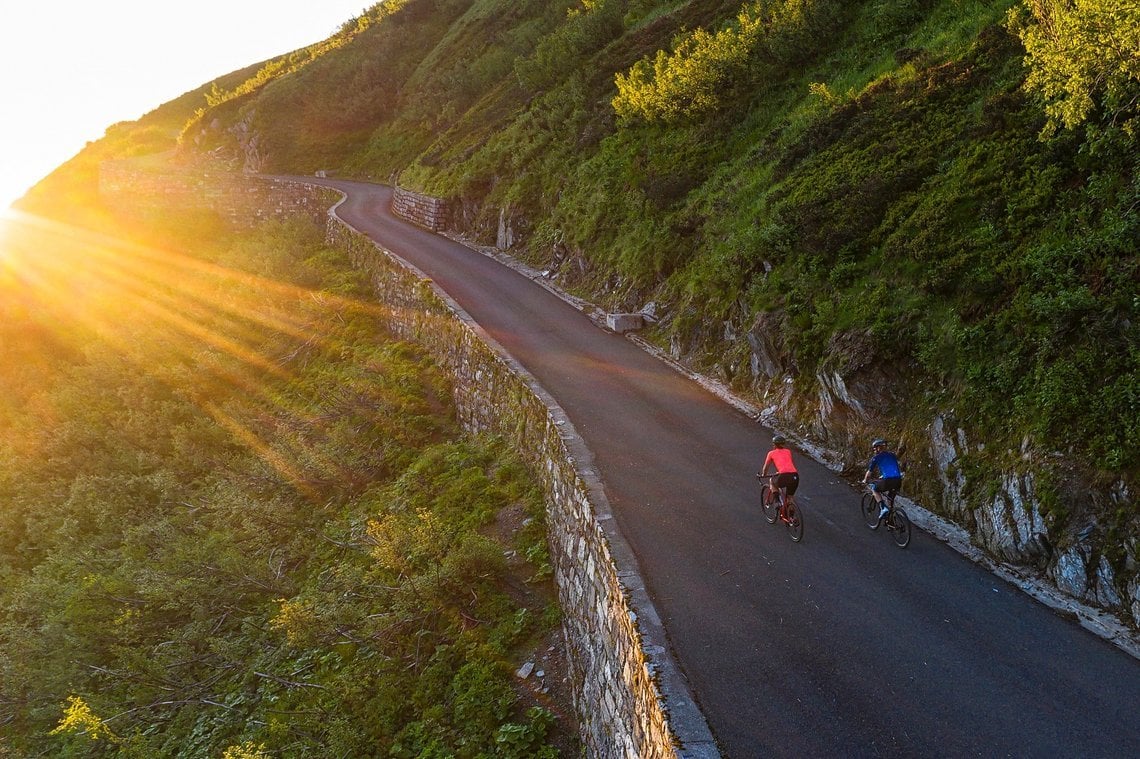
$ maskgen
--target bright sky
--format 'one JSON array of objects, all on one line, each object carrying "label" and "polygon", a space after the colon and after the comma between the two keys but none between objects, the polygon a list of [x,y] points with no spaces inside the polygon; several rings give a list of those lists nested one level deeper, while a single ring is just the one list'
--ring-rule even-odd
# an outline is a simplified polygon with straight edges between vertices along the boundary
[{"label": "bright sky", "polygon": [[375,0],[193,0],[184,3],[153,0],[4,0],[0,10],[0,209],[4,208],[59,165],[74,156],[88,141],[98,140],[112,123],[137,119],[154,108],[224,74],[327,38],[349,19],[375,4]]}]

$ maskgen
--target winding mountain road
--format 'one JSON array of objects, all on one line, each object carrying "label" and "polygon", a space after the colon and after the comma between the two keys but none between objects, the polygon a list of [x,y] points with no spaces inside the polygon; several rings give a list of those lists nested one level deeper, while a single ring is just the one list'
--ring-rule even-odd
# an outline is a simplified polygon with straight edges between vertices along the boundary
[{"label": "winding mountain road", "polygon": [[540,381],[566,412],[593,453],[620,529],[636,555],[648,592],[665,625],[670,644],[725,758],[766,757],[1140,757],[1140,661],[1048,609],[933,538],[919,531],[906,551],[862,525],[856,492],[826,467],[798,454],[802,482],[797,498],[805,514],[806,534],[800,545],[762,519],[755,477],[771,432],[626,339],[598,328],[584,314],[522,275],[480,253],[392,217],[389,210],[390,188],[366,183],[304,179],[344,191],[346,199],[335,211],[342,219],[425,272]]}]

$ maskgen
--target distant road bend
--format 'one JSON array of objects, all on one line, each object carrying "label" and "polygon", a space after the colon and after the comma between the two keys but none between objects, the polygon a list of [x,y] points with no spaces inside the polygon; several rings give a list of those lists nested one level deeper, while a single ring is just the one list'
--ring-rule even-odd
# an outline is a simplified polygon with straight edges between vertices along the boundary
[{"label": "distant road bend", "polygon": [[862,525],[856,492],[823,466],[800,454],[800,501],[807,531],[802,545],[764,521],[757,504],[755,473],[770,442],[770,432],[622,337],[597,328],[586,316],[522,275],[458,243],[403,222],[389,214],[390,188],[367,183],[305,179],[346,193],[337,215],[425,272],[540,381],[566,412],[593,453],[621,531],[633,549],[673,650],[725,757],[1140,757],[1140,662],[1011,587],[930,536],[918,532],[906,551]]}]

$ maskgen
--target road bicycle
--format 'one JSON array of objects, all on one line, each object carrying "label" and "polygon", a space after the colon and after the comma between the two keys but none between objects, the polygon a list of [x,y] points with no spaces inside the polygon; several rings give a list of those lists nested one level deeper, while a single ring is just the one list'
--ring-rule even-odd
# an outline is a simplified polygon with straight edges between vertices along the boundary
[{"label": "road bicycle", "polygon": [[877,530],[880,524],[885,524],[888,532],[899,547],[904,549],[909,544],[911,537],[911,523],[908,516],[902,507],[894,504],[898,490],[883,491],[883,495],[887,504],[887,514],[880,518],[880,505],[875,499],[871,490],[868,485],[862,496],[861,509],[866,525],[872,530]]},{"label": "road bicycle", "polygon": [[789,535],[794,542],[801,542],[804,529],[802,514],[793,496],[788,494],[782,489],[775,486],[776,475],[764,477],[757,473],[757,478],[763,484],[762,508],[766,521],[770,524],[774,524],[778,521],[785,524]]}]

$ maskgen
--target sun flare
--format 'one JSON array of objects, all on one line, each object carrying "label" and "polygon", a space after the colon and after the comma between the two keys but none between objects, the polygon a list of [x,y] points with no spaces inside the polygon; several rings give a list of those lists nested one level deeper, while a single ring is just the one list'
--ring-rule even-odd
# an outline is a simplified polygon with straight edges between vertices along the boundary
[{"label": "sun flare", "polygon": [[[168,385],[173,393],[189,398],[232,435],[236,442],[251,450],[307,496],[303,480],[271,443],[244,428],[215,399],[236,392],[272,414],[296,415],[298,423],[307,424],[306,412],[284,406],[276,388],[293,379],[297,346],[334,347],[338,345],[314,326],[311,309],[380,315],[386,311],[380,306],[284,283],[181,252],[103,234],[17,211],[6,214],[0,229],[0,360],[10,366],[49,367],[63,356],[79,357],[90,350],[109,350],[141,375]],[[310,303],[310,309],[295,307],[297,301]]]},{"label": "sun flare", "polygon": [[[10,231],[11,227],[15,222],[15,212],[9,208],[0,208],[0,271],[2,271],[4,266],[4,262],[8,259],[10,248],[13,243],[10,240]],[[1,272],[0,277],[4,277]]]}]

